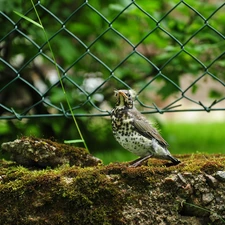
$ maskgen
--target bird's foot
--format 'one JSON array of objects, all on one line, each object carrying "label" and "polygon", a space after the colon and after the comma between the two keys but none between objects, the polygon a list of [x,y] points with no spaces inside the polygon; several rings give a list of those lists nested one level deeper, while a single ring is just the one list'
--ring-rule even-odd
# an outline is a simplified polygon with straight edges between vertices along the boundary
[{"label": "bird's foot", "polygon": [[153,156],[151,155],[147,155],[149,156],[141,157],[131,162],[131,165],[128,167],[136,167],[140,166],[142,162],[143,162]]}]

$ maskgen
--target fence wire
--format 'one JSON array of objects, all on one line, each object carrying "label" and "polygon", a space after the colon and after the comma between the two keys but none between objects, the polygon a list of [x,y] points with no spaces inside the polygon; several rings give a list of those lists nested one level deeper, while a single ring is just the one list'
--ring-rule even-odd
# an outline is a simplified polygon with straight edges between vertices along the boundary
[{"label": "fence wire", "polygon": [[[225,29],[224,18],[225,3],[217,1],[209,3],[192,1],[162,1],[149,3],[149,1],[118,1],[118,3],[91,1],[66,1],[64,5],[56,2],[36,1],[35,7],[40,16],[49,39],[45,39],[42,29],[17,15],[12,11],[18,11],[32,20],[38,21],[35,10],[30,3],[23,2],[24,7],[1,8],[1,16],[0,49],[1,53],[0,64],[0,119],[16,119],[44,117],[70,117],[71,113],[66,103],[64,94],[60,84],[60,79],[64,85],[70,103],[75,116],[108,116],[112,102],[113,90],[121,88],[133,88],[137,91],[136,100],[143,108],[144,113],[155,113],[193,111],[208,111],[225,110],[225,77],[224,73],[225,61]],[[49,40],[56,59],[56,66],[60,73],[59,79],[48,44]],[[207,98],[202,98],[202,92],[207,93]]]}]

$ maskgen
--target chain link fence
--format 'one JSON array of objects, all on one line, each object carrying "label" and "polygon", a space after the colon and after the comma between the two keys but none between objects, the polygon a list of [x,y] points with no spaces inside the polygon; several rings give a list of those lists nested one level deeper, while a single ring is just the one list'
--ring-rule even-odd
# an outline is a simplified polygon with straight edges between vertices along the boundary
[{"label": "chain link fence", "polygon": [[[123,88],[137,90],[136,100],[140,105],[145,113],[156,113],[190,111],[206,111],[225,110],[225,37],[224,33],[225,3],[218,1],[203,2],[199,1],[138,1],[106,1],[102,3],[98,1],[66,1],[59,2],[37,1],[34,8],[30,2],[3,1],[1,5],[1,16],[0,47],[1,56],[0,61],[0,119],[15,119],[49,117],[71,117],[71,113],[64,99],[68,98],[75,116],[109,116],[109,110],[113,105],[113,90]],[[37,21],[36,9],[47,34],[47,41],[42,29],[29,21],[18,16],[14,11],[20,12],[31,20]],[[49,48],[48,40],[56,60],[56,65]],[[61,87],[60,79],[65,88],[66,97]],[[58,69],[60,77],[56,73]]]}]

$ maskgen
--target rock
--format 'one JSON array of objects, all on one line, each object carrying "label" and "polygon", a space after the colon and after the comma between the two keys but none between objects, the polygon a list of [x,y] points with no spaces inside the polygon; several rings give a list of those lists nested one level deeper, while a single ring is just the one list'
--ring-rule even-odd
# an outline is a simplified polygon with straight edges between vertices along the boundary
[{"label": "rock", "polygon": [[205,193],[203,194],[202,195],[202,200],[204,205],[206,205],[211,202],[214,198],[214,195],[211,193]]},{"label": "rock", "polygon": [[205,176],[206,180],[210,187],[215,188],[218,184],[217,178],[216,180],[212,175],[205,174]]},{"label": "rock", "polygon": [[85,149],[81,148],[77,148],[69,145],[61,144],[45,139],[34,138],[30,137],[22,137],[24,138],[13,140],[15,141],[3,143],[1,146],[3,152],[7,152],[10,156],[12,160],[23,166],[28,167],[34,166],[35,167],[40,167],[44,168],[49,167],[54,167],[67,164],[71,165],[75,165],[83,167],[88,166],[93,166],[97,165],[102,161],[88,153]]},{"label": "rock", "polygon": [[[50,159],[54,155],[65,160],[71,164],[81,166],[62,166],[55,169],[38,169],[34,167],[28,169],[13,162],[0,159],[0,197],[1,201],[0,208],[0,224],[15,224],[19,225],[36,224],[50,225],[61,224],[66,225],[107,224],[128,225],[144,224],[153,225],[157,224],[166,225],[201,225],[206,224],[223,225],[225,218],[225,182],[215,181],[219,184],[214,187],[210,186],[208,179],[214,183],[214,178],[205,175],[205,158],[199,154],[195,155],[195,161],[192,154],[180,157],[184,163],[174,166],[165,166],[165,161],[151,158],[151,164],[135,168],[129,167],[127,163],[110,163],[109,165],[87,166],[98,162],[83,149],[75,148],[69,145],[64,145],[41,139],[27,138],[21,141],[26,141],[25,146],[31,146],[33,153],[35,149],[34,145],[44,144],[47,149],[47,154]],[[225,157],[221,155],[210,155],[215,161],[211,162],[210,166],[212,174],[219,170],[218,167],[225,168]],[[14,141],[10,154],[17,148],[18,143]],[[55,153],[49,154],[50,148]]]},{"label": "rock", "polygon": [[217,171],[215,174],[215,178],[222,182],[225,182],[225,171]]}]

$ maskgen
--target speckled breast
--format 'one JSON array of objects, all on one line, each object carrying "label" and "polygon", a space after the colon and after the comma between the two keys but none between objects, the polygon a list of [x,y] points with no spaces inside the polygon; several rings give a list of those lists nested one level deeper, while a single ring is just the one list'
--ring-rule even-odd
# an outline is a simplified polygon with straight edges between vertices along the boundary
[{"label": "speckled breast", "polygon": [[111,116],[112,122],[112,129],[116,140],[127,150],[139,156],[143,156],[148,155],[152,152],[152,142],[151,140],[146,138],[140,134],[136,131],[133,125],[133,119],[131,115],[129,114],[128,110],[122,109],[114,109],[112,112]]}]

